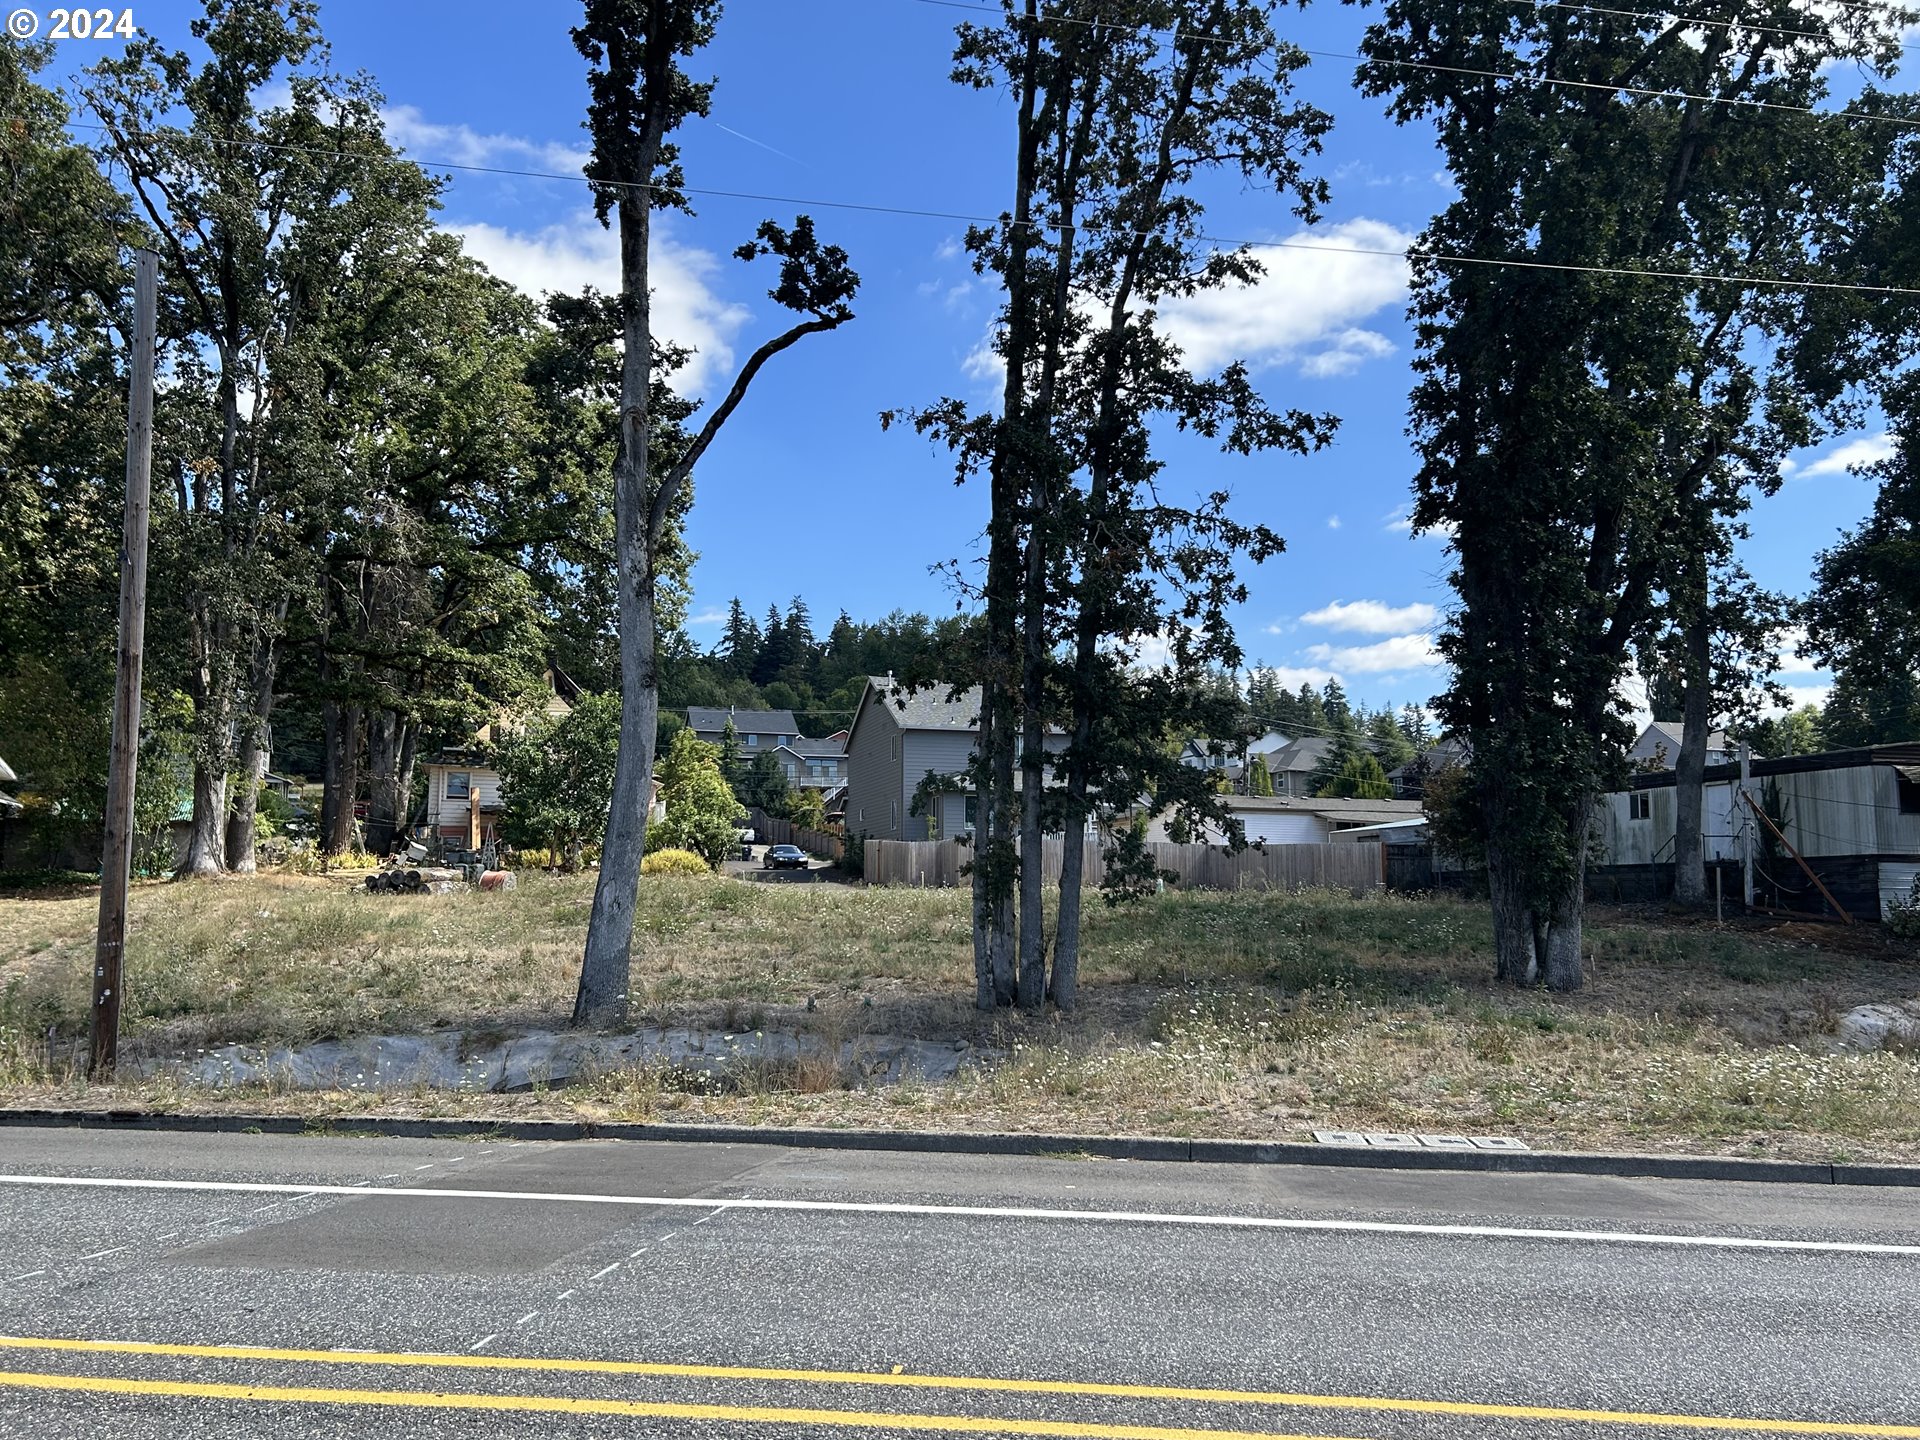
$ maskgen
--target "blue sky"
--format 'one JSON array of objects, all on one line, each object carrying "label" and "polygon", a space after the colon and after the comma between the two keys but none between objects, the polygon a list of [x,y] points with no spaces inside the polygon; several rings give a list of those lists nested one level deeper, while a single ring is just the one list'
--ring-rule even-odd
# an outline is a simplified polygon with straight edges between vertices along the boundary
[{"label": "blue sky", "polygon": [[[980,357],[995,298],[958,252],[965,221],[836,210],[826,200],[991,217],[1008,202],[1007,101],[948,82],[952,29],[967,13],[924,0],[728,0],[716,42],[694,67],[719,78],[711,119],[691,122],[680,138],[690,186],[816,203],[698,196],[696,217],[667,216],[659,234],[656,305],[669,333],[701,351],[688,383],[709,394],[781,319],[764,274],[729,257],[762,218],[813,213],[823,238],[846,247],[864,279],[855,322],[770,364],[701,467],[689,535],[696,551],[693,633],[709,642],[732,595],[759,614],[801,592],[820,623],[842,608],[863,619],[897,608],[951,611],[956,597],[930,566],[976,553],[985,500],[976,486],[955,487],[946,459],[908,431],[881,432],[879,411],[953,395],[984,403],[994,388]],[[1246,358],[1272,404],[1340,415],[1336,444],[1312,458],[1229,458],[1176,438],[1165,453],[1192,488],[1231,488],[1241,519],[1266,523],[1287,537],[1287,552],[1249,573],[1251,597],[1237,619],[1246,653],[1298,682],[1336,676],[1367,702],[1422,700],[1442,685],[1426,640],[1446,599],[1444,540],[1409,535],[1404,518],[1413,463],[1403,429],[1411,352],[1402,261],[1325,248],[1398,249],[1449,195],[1428,130],[1396,128],[1351,87],[1352,59],[1317,57],[1300,90],[1336,118],[1320,166],[1334,193],[1322,223],[1304,231],[1275,197],[1224,184],[1209,199],[1208,232],[1234,240],[1304,239],[1321,247],[1264,251],[1268,276],[1256,289],[1182,311],[1174,324],[1197,366]],[[387,93],[392,136],[419,161],[573,173],[583,157],[584,66],[566,35],[577,11],[562,0],[323,0],[322,19],[338,69],[370,71]],[[451,172],[443,218],[495,272],[532,291],[618,285],[615,245],[594,220],[582,183]],[[1873,488],[1845,470],[1884,443],[1873,429],[1804,454],[1778,496],[1757,502],[1744,558],[1761,583],[1802,594],[1815,552],[1867,513]],[[1369,12],[1326,4],[1282,15],[1285,33],[1307,48],[1351,57]],[[134,11],[141,28],[181,46],[198,5],[147,0]],[[1826,680],[1789,656],[1783,682],[1817,700]],[[64,43],[58,70],[88,64],[100,42]]]}]

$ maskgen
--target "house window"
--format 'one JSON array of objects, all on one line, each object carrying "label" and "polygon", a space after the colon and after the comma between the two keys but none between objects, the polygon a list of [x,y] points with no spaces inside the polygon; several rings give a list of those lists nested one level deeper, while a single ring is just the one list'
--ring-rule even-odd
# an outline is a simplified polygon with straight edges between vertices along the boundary
[{"label": "house window", "polygon": [[1920,767],[1894,767],[1899,814],[1920,814]]},{"label": "house window", "polygon": [[471,783],[471,772],[448,771],[446,781],[446,796],[450,799],[466,799],[470,797]]},{"label": "house window", "polygon": [[899,827],[899,801],[894,800],[890,802],[889,817],[889,829],[897,831]]},{"label": "house window", "polygon": [[748,746],[753,747],[757,747],[758,743],[758,735],[754,733],[749,733],[745,738]]},{"label": "house window", "polygon": [[1629,818],[1633,820],[1645,820],[1651,818],[1651,791],[1634,791],[1629,794]]}]

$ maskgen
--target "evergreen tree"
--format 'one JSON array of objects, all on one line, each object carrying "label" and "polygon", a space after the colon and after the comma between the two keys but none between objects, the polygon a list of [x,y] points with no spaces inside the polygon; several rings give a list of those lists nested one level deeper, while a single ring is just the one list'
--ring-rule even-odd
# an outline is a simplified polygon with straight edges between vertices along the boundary
[{"label": "evergreen tree", "polygon": [[1303,682],[1295,697],[1295,723],[1306,738],[1327,736],[1331,729],[1325,707],[1320,696],[1310,684]]},{"label": "evergreen tree", "polygon": [[1337,678],[1330,677],[1323,688],[1321,702],[1327,728],[1338,730],[1354,729],[1354,717],[1343,686]]},{"label": "evergreen tree", "polygon": [[720,653],[729,671],[737,677],[747,678],[753,670],[763,642],[760,630],[745,610],[741,600],[736,596],[730,602],[728,617],[720,648]]},{"label": "evergreen tree", "polygon": [[1367,799],[1385,799],[1391,796],[1391,786],[1378,760],[1364,750],[1356,750],[1348,755],[1337,772],[1316,794],[1333,797]]},{"label": "evergreen tree", "polygon": [[1400,732],[1417,753],[1426,750],[1433,742],[1428,714],[1424,706],[1410,703],[1401,709],[1397,723]]},{"label": "evergreen tree", "polygon": [[730,714],[724,725],[719,748],[719,763],[722,774],[738,793],[743,777],[741,746],[737,729]]},{"label": "evergreen tree", "polygon": [[1274,783],[1265,755],[1255,754],[1249,762],[1246,774],[1247,794],[1253,797],[1270,797],[1274,795]]},{"label": "evergreen tree", "polygon": [[1390,708],[1384,708],[1368,717],[1364,732],[1368,740],[1368,749],[1377,760],[1384,771],[1395,769],[1411,761],[1417,753],[1414,746],[1401,731]]}]

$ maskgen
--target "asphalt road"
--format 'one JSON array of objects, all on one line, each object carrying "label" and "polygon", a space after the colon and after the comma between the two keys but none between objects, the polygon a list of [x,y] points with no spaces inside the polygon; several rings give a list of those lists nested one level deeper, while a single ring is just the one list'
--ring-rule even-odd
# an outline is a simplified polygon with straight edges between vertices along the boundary
[{"label": "asphalt road", "polygon": [[985,1434],[1159,1440],[1245,1435],[1381,1437],[1813,1434],[1920,1436],[1920,1193],[1907,1190],[903,1155],[711,1145],[372,1140],[0,1129],[0,1436],[101,1437]]}]

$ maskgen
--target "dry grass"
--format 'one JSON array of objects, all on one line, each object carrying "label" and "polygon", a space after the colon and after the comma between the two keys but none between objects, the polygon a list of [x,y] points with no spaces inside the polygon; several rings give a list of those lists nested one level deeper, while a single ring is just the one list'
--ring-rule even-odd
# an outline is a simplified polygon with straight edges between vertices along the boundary
[{"label": "dry grass", "polygon": [[[1722,928],[1639,912],[1596,912],[1589,931],[1592,984],[1572,998],[1493,986],[1487,918],[1477,905],[1439,898],[1169,894],[1140,906],[1088,912],[1083,1011],[1070,1021],[975,1013],[964,893],[749,884],[712,880],[648,880],[639,911],[633,1006],[637,1019],[727,1027],[909,1033],[995,1046],[1009,1057],[942,1085],[867,1086],[823,1061],[757,1065],[718,1084],[668,1069],[625,1070],[539,1097],[185,1092],[172,1080],[121,1088],[114,1100],[164,1105],[268,1107],[347,1116],[373,1107],[435,1113],[547,1113],[609,1118],[1296,1136],[1314,1126],[1515,1133],[1538,1145],[1744,1150],[1801,1155],[1920,1156],[1920,1057],[1832,1052],[1833,1022],[1853,1005],[1920,994],[1920,964],[1877,934],[1800,926]],[[161,1055],[233,1041],[264,1044],[455,1026],[471,1031],[564,1025],[570,1006],[592,879],[527,876],[515,893],[370,897],[341,881],[287,877],[137,890],[129,949],[127,1051]],[[61,1056],[83,1027],[96,898],[90,890],[0,897],[0,1081],[16,1100],[106,1098],[68,1078]]]}]

